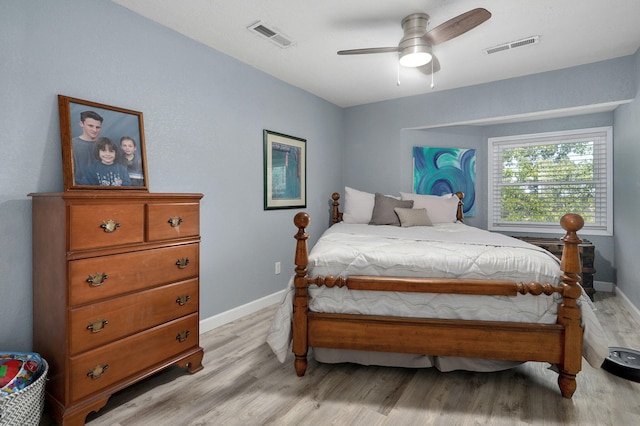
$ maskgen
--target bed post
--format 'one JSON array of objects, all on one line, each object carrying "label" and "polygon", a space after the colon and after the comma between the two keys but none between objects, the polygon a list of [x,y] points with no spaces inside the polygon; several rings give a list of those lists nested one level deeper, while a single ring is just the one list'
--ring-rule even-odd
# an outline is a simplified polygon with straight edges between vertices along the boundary
[{"label": "bed post", "polygon": [[296,246],[295,259],[296,265],[294,283],[295,291],[293,305],[293,351],[295,355],[294,367],[298,376],[302,376],[306,373],[308,344],[307,337],[307,316],[308,306],[307,275],[308,255],[307,240],[309,237],[304,230],[310,224],[310,216],[304,212],[300,212],[294,216],[294,223],[298,230],[297,234],[293,237],[297,240]]},{"label": "bed post", "polygon": [[584,225],[584,219],[578,214],[569,213],[564,215],[560,221],[561,226],[568,232],[562,240],[564,244],[561,262],[563,295],[563,301],[558,310],[558,324],[563,325],[565,330],[563,363],[559,366],[559,374],[558,383],[563,397],[571,398],[576,389],[576,376],[581,369],[582,355],[581,350],[582,346],[583,330],[581,324],[581,313],[580,308],[576,303],[581,294],[581,288],[578,284],[580,280],[581,264],[578,245],[582,242],[576,234]]},{"label": "bed post", "polygon": [[339,210],[339,204],[338,200],[340,199],[340,194],[336,192],[335,191],[332,195],[332,201],[333,199],[332,208],[332,225],[337,223],[341,221],[342,219],[342,214]]},{"label": "bed post", "polygon": [[459,198],[457,209],[456,216],[457,221],[462,222],[464,217],[463,212],[463,205],[464,193],[459,191],[454,194]]}]

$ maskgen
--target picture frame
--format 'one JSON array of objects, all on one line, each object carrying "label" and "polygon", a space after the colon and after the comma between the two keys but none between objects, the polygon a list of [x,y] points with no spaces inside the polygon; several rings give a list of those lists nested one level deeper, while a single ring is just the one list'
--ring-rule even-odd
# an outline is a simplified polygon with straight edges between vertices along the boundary
[{"label": "picture frame", "polygon": [[148,191],[149,184],[147,170],[143,117],[141,112],[61,95],[58,95],[63,171],[64,190],[119,190]]},{"label": "picture frame", "polygon": [[264,210],[281,209],[306,208],[306,141],[307,140],[264,129],[263,133],[264,147]]},{"label": "picture frame", "polygon": [[476,204],[476,193],[475,189],[476,179],[476,150],[467,148],[437,147],[424,147],[414,146],[413,151],[413,190],[414,194],[438,195],[451,194],[459,191],[464,193],[463,213],[465,217],[475,216]]}]

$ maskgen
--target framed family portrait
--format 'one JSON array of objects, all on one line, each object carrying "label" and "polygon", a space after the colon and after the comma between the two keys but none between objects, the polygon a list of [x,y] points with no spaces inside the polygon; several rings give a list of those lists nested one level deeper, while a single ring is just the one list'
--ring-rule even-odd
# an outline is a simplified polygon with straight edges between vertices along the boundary
[{"label": "framed family portrait", "polygon": [[148,191],[148,184],[143,119],[141,112],[79,99],[58,95],[63,166],[64,190],[89,190],[96,189],[139,190]]},{"label": "framed family portrait", "polygon": [[264,210],[277,209],[306,208],[306,140],[267,130],[263,130],[264,148]]}]

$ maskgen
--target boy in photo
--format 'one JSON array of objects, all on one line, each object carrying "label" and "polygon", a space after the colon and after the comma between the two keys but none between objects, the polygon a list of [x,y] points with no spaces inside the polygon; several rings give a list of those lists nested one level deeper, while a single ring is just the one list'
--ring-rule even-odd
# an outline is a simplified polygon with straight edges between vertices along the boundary
[{"label": "boy in photo", "polygon": [[120,140],[120,147],[123,154],[121,160],[122,164],[126,166],[131,183],[132,186],[143,186],[144,182],[144,178],[142,170],[142,163],[141,158],[137,153],[137,146],[135,141],[132,137],[124,136]]},{"label": "boy in photo", "polygon": [[75,184],[84,185],[88,184],[86,176],[87,167],[94,162],[93,152],[95,142],[99,135],[103,124],[103,117],[93,111],[82,111],[80,115],[79,125],[82,130],[82,134],[72,139],[72,145],[74,173]]},{"label": "boy in photo", "polygon": [[131,182],[126,167],[119,162],[119,153],[117,145],[110,139],[105,137],[101,137],[96,140],[93,153],[95,160],[86,170],[86,177],[89,185],[108,186],[130,186]]}]

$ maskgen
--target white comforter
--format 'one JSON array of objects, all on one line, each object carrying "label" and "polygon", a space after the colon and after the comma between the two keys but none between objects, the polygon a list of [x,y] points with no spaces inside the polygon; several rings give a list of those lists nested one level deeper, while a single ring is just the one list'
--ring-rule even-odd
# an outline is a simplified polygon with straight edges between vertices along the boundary
[{"label": "white comforter", "polygon": [[[314,247],[309,256],[309,276],[325,275],[368,275],[512,280],[518,282],[548,282],[554,284],[559,283],[560,271],[558,259],[543,249],[510,237],[457,223],[439,224],[432,227],[414,227],[376,226],[339,223],[328,229]],[[452,319],[555,323],[560,296],[537,296],[497,297],[417,293],[374,292],[310,286],[309,310],[322,312],[369,314]],[[593,312],[593,305],[584,293],[580,300],[584,333],[583,357],[597,369],[608,355],[608,346],[601,327]],[[275,315],[266,341],[282,363],[290,349],[293,284],[292,276],[286,294]],[[475,367],[465,360],[459,363],[452,362],[451,357],[426,357],[416,365],[413,355],[409,365],[436,366],[445,371],[459,368],[485,370],[506,368],[502,365]],[[345,359],[363,363],[380,363],[379,354],[369,355]],[[328,356],[316,349],[316,359],[319,352],[327,363],[341,360],[332,351]],[[389,364],[408,364],[401,361]]]}]

